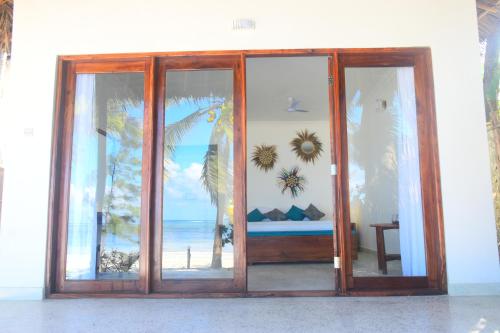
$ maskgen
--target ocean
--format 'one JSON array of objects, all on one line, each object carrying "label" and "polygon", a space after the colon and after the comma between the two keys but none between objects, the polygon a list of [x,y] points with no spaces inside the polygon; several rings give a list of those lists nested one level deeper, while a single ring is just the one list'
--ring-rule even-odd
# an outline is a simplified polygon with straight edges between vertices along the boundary
[{"label": "ocean", "polygon": [[[164,220],[163,227],[163,252],[178,251],[187,251],[188,245],[192,252],[199,251],[203,252],[212,250],[214,238],[215,224],[215,220]],[[107,234],[104,243],[107,250],[115,249],[126,252],[139,251],[138,235],[134,237],[130,240],[125,237],[119,235]],[[224,253],[232,248],[231,244],[224,245]],[[224,225],[228,225],[227,221]]]}]

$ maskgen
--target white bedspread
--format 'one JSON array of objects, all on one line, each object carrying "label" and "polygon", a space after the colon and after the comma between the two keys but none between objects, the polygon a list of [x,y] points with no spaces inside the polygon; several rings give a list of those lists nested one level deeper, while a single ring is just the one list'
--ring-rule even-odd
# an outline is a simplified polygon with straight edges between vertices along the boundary
[{"label": "white bedspread", "polygon": [[313,221],[292,221],[289,220],[285,221],[279,221],[247,222],[247,232],[264,232],[287,231],[317,231],[332,230],[333,226],[333,222],[329,220]]}]

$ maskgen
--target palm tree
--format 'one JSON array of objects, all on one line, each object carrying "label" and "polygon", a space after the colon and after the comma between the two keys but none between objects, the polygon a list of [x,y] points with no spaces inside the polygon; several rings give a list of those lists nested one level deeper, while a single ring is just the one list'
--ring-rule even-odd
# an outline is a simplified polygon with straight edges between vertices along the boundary
[{"label": "palm tree", "polygon": [[484,91],[485,107],[487,121],[492,123],[497,158],[500,157],[500,110],[498,106],[498,99],[500,76],[499,55],[500,57],[500,27],[498,30],[485,37],[486,45],[484,68],[483,87]]},{"label": "palm tree", "polygon": [[8,67],[10,61],[11,47],[12,36],[13,14],[13,0],[0,0],[0,99],[2,96],[2,88],[6,85],[5,78],[5,74]]},{"label": "palm tree", "polygon": [[[4,74],[8,66],[8,62],[10,57],[11,42],[12,36],[13,10],[13,0],[0,0],[0,103],[2,98],[3,92],[3,88],[5,85]],[[0,159],[0,213],[1,211],[2,201],[3,179],[3,173],[2,162]],[[1,102],[0,105],[1,108]]]},{"label": "palm tree", "polygon": [[486,44],[484,58],[483,84],[486,118],[488,130],[488,136],[490,147],[491,169],[492,173],[493,193],[496,214],[497,236],[497,243],[500,256],[500,177],[496,176],[500,173],[500,110],[498,97],[500,92],[499,88],[500,78],[500,19],[497,14],[500,4],[500,0],[476,0],[480,41]]},{"label": "palm tree", "polygon": [[486,40],[486,48],[484,66],[484,72],[483,83],[485,106],[489,140],[493,189],[493,196],[496,216],[497,238],[497,245],[500,253],[500,177],[497,176],[500,171],[500,109],[498,103],[500,72],[499,58],[500,54],[500,27],[495,33],[489,36]]},{"label": "palm tree", "polygon": [[13,12],[13,0],[0,0],[0,54],[5,54],[10,57],[11,42],[12,38]]},{"label": "palm tree", "polygon": [[97,134],[97,159],[98,169],[95,195],[97,212],[96,221],[97,226],[96,235],[96,273],[99,273],[102,258],[106,257],[114,249],[107,249],[105,236],[111,234],[138,244],[137,236],[139,231],[140,201],[140,183],[142,162],[136,152],[142,148],[142,119],[135,118],[129,114],[128,110],[139,106],[144,99],[144,89],[143,76],[139,74],[95,74],[95,109],[94,118]]},{"label": "palm tree", "polygon": [[[126,218],[130,216],[137,216],[140,203],[131,200],[138,197],[140,189],[134,179],[140,176],[140,161],[134,157],[133,151],[140,148],[142,136],[141,124],[127,116],[127,107],[137,107],[143,100],[143,85],[141,76],[129,76],[130,84],[123,84],[123,78],[119,75],[98,75],[96,79],[96,92],[105,91],[109,93],[96,95],[96,129],[98,133],[98,167],[101,171],[98,176],[96,192],[98,216],[96,263],[97,269],[106,243],[102,235],[113,234],[132,241],[138,229],[136,221]],[[216,207],[216,219],[213,245],[212,268],[221,268],[222,247],[233,239],[223,239],[224,234],[231,234],[224,225],[224,217],[232,197],[230,165],[230,156],[233,139],[233,101],[224,97],[211,98],[210,106],[201,107],[182,119],[165,127],[164,140],[165,177],[168,178],[167,166],[177,146],[192,127],[201,121],[206,121],[213,124],[209,141],[204,157],[201,179],[203,186],[208,193],[212,204]],[[184,96],[167,101],[169,106],[187,101],[192,102],[196,105],[205,100],[202,96]],[[107,145],[116,140],[120,149],[112,153]],[[106,186],[106,177],[111,178]],[[107,224],[101,223],[104,218]]]},{"label": "palm tree", "polygon": [[[208,122],[213,124],[209,141],[204,157],[201,179],[203,186],[208,193],[212,204],[216,207],[216,217],[211,268],[222,268],[222,248],[227,243],[232,243],[232,239],[223,240],[223,234],[228,231],[224,224],[224,216],[232,198],[232,176],[230,164],[230,157],[233,139],[233,100],[223,98],[213,99],[212,103],[207,107],[202,107],[180,120],[165,127],[165,135],[164,158],[166,166],[170,158],[175,151],[177,145],[183,137],[195,124],[204,119]],[[175,100],[171,103],[178,103],[187,99],[196,103],[199,98],[193,97],[185,97],[180,100]]]}]

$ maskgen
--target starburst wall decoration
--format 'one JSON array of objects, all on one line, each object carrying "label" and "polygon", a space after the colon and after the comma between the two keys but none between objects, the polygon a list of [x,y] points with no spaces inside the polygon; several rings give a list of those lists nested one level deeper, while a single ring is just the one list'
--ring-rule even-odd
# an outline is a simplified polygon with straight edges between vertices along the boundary
[{"label": "starburst wall decoration", "polygon": [[315,160],[320,156],[322,151],[322,144],[319,139],[315,132],[310,133],[306,130],[302,130],[304,131],[297,132],[297,137],[293,139],[290,143],[292,149],[300,159],[307,163],[311,162],[314,164]]},{"label": "starburst wall decoration", "polygon": [[292,197],[294,198],[298,196],[300,192],[303,192],[304,190],[305,177],[299,175],[299,171],[300,171],[298,167],[295,167],[290,170],[282,169],[279,174],[278,179],[278,183],[282,189],[281,191],[283,195],[288,189]]},{"label": "starburst wall decoration", "polygon": [[277,160],[276,146],[272,146],[263,144],[259,146],[255,146],[252,155],[252,160],[257,167],[266,172],[273,169],[274,165]]}]

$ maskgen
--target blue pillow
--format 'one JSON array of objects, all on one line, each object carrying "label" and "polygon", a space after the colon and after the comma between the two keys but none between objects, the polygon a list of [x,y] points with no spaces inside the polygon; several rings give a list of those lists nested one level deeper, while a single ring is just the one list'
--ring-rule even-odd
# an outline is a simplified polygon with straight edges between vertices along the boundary
[{"label": "blue pillow", "polygon": [[292,206],[288,212],[286,214],[287,218],[294,221],[300,221],[304,219],[305,217],[304,211],[296,206],[294,205],[292,205]]},{"label": "blue pillow", "polygon": [[254,209],[254,210],[247,214],[247,221],[250,222],[259,222],[265,219],[266,218],[258,209]]}]

